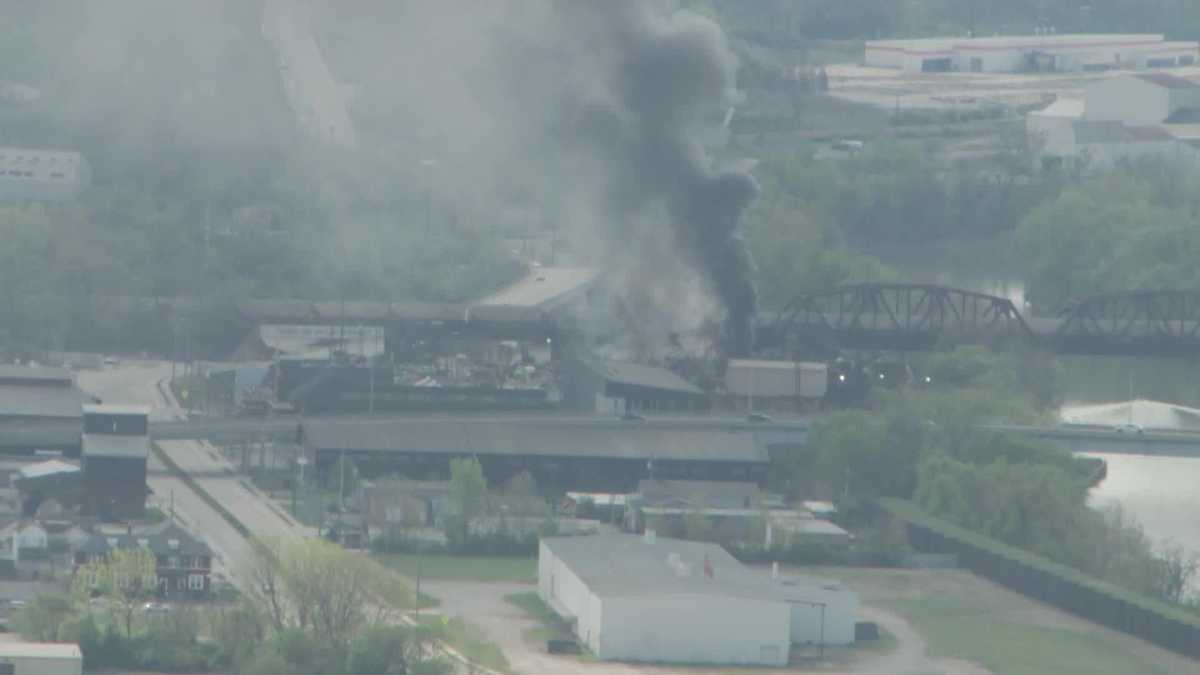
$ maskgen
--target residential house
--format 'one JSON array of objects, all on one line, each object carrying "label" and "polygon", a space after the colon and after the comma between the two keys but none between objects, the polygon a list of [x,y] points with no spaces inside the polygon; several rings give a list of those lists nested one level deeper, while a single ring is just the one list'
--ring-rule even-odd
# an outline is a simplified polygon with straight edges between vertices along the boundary
[{"label": "residential house", "polygon": [[73,561],[76,572],[83,566],[94,560],[104,559],[112,550],[146,548],[156,556],[156,574],[155,585],[161,596],[205,596],[210,591],[213,556],[211,549],[203,542],[193,537],[175,523],[169,521],[162,525],[139,532],[128,531],[122,534],[94,533],[73,550]]}]

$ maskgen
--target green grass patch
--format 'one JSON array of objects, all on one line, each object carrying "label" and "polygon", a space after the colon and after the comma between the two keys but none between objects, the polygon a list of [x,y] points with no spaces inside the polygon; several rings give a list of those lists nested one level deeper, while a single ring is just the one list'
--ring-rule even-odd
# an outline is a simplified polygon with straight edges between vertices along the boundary
[{"label": "green grass patch", "polygon": [[1150,675],[1164,673],[1161,669],[1122,650],[1111,641],[1099,636],[1062,628],[1011,623],[972,607],[969,599],[953,597],[930,597],[921,599],[896,601],[888,604],[907,618],[928,642],[930,656],[959,658],[979,663],[997,675],[1061,675],[1065,673],[1086,673],[1090,675]]},{"label": "green grass patch", "polygon": [[535,591],[516,593],[504,596],[505,601],[519,608],[530,618],[536,621],[538,625],[525,631],[522,636],[528,641],[536,643],[544,643],[549,640],[556,639],[574,639],[570,626],[543,602]]},{"label": "green grass patch", "polygon": [[532,583],[536,581],[536,558],[460,556],[440,554],[405,554],[373,554],[378,561],[410,577],[416,577],[419,569],[421,578],[429,579],[463,581]]},{"label": "green grass patch", "polygon": [[457,650],[471,662],[490,669],[505,672],[512,672],[507,658],[499,647],[488,639],[478,627],[460,618],[449,618],[443,615],[424,615],[419,618],[420,624],[433,630],[437,638]]}]

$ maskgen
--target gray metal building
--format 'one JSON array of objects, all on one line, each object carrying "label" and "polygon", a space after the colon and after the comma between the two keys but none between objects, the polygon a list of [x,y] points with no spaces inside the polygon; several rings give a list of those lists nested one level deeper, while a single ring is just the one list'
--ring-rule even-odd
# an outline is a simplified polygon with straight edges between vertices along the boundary
[{"label": "gray metal building", "polygon": [[858,596],[833,581],[773,579],[768,572],[746,568],[721,547],[714,544],[659,538],[650,533],[643,537],[624,535],[542,538],[538,566],[539,597],[571,624],[578,637],[599,659],[660,663],[775,666],[787,665],[792,643],[847,644],[853,642]]}]

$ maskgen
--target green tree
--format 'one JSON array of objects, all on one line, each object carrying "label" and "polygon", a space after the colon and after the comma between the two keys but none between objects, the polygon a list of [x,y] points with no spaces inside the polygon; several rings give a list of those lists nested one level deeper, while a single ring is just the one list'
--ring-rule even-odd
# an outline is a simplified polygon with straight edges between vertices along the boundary
[{"label": "green tree", "polygon": [[469,537],[474,523],[484,513],[488,499],[487,484],[478,459],[472,458],[455,459],[451,461],[451,477],[449,485],[449,503],[451,515],[446,521],[447,537],[453,543],[464,543]]},{"label": "green tree", "polygon": [[47,593],[35,597],[28,605],[17,612],[15,618],[15,627],[26,640],[47,642],[57,640],[61,626],[74,611],[72,597],[61,593]]},{"label": "green tree", "polygon": [[346,646],[357,631],[366,626],[391,620],[413,605],[413,594],[399,575],[372,559],[346,551],[342,547],[320,539],[256,541],[254,558],[245,572],[250,586],[247,593],[254,606],[266,616],[277,633],[295,630],[319,636],[335,645]]},{"label": "green tree", "polygon": [[105,558],[90,561],[76,571],[72,594],[81,601],[90,597],[99,597],[105,599],[110,610],[119,618],[125,630],[125,638],[133,637],[134,618],[141,604],[153,597],[157,590],[156,558],[148,549],[138,547],[131,549],[112,549]]}]

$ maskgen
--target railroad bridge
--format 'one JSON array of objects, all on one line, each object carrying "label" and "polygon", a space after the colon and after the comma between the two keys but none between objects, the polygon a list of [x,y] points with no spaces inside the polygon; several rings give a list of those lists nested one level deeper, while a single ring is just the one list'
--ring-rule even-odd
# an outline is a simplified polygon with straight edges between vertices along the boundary
[{"label": "railroad bridge", "polygon": [[831,352],[840,349],[913,351],[933,349],[941,345],[976,343],[1001,344],[1017,342],[1063,354],[1200,357],[1200,291],[1150,290],[1101,294],[1068,304],[1055,317],[1026,317],[1006,298],[928,284],[855,284],[826,292],[797,296],[779,313],[760,315],[755,349],[760,354],[792,358],[800,353]]}]

